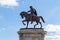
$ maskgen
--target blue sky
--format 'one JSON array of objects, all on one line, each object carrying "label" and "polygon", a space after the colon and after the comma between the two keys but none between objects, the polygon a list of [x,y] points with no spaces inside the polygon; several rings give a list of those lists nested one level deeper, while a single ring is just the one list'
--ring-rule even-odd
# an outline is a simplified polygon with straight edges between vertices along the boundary
[{"label": "blue sky", "polygon": [[[20,14],[20,12],[24,11],[28,11],[29,9],[30,4],[31,5],[37,10],[38,16],[43,16],[43,17],[46,22],[45,24],[43,23],[42,22],[43,26],[43,29],[44,27],[47,32],[45,39],[46,40],[59,40],[60,38],[60,0],[0,0],[0,40],[19,40],[19,38],[17,32],[20,28],[24,28],[25,27],[22,23],[22,19],[19,14]],[[30,25],[32,24],[29,24],[29,27],[32,27]],[[33,24],[32,25],[33,27]],[[52,29],[53,29],[53,30],[52,31]]]}]

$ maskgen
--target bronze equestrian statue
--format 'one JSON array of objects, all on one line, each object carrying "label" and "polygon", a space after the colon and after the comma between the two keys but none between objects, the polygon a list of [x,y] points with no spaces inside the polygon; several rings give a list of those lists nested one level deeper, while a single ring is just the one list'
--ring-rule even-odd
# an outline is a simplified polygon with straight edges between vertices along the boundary
[{"label": "bronze equestrian statue", "polygon": [[[34,24],[34,29],[37,24],[38,26],[38,22],[41,26],[40,28],[42,28],[42,23],[40,21],[41,18],[44,24],[45,22],[42,16],[37,16],[37,13],[35,9],[31,6],[30,7],[30,11],[26,12],[24,11],[20,13],[20,15],[23,19],[25,16],[25,20],[22,21],[23,24],[26,25],[24,22],[27,22],[27,24],[26,28],[28,28],[28,25],[31,20],[31,24],[34,22],[36,22],[35,26]],[[27,12],[32,12],[30,14]]]}]

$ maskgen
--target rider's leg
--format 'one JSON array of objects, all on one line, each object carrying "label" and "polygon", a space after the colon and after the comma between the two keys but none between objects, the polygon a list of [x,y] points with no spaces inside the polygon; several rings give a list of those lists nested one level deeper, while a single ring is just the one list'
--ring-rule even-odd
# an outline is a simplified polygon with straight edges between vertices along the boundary
[{"label": "rider's leg", "polygon": [[32,15],[31,25],[33,22],[33,17]]}]

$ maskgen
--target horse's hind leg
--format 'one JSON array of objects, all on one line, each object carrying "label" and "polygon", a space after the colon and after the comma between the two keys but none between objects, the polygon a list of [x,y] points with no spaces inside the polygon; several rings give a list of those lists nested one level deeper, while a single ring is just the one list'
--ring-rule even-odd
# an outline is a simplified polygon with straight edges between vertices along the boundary
[{"label": "horse's hind leg", "polygon": [[34,25],[34,29],[36,25],[38,25],[38,22],[36,22],[37,24]]},{"label": "horse's hind leg", "polygon": [[25,26],[27,24],[23,23],[27,20],[23,20],[22,22]]},{"label": "horse's hind leg", "polygon": [[40,28],[42,28],[42,24],[43,23],[39,22],[41,26]]},{"label": "horse's hind leg", "polygon": [[25,28],[28,28],[29,21],[27,21],[27,27]]}]

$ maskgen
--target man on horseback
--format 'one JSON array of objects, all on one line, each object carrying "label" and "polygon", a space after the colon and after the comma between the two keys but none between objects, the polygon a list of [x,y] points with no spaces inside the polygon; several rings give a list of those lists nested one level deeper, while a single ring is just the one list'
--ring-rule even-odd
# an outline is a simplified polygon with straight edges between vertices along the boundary
[{"label": "man on horseback", "polygon": [[37,13],[36,9],[35,9],[31,6],[30,5],[30,9],[31,10],[27,11],[31,13],[31,20],[32,18],[31,23],[32,24],[33,23],[32,19],[33,20],[36,15],[37,17]]}]

